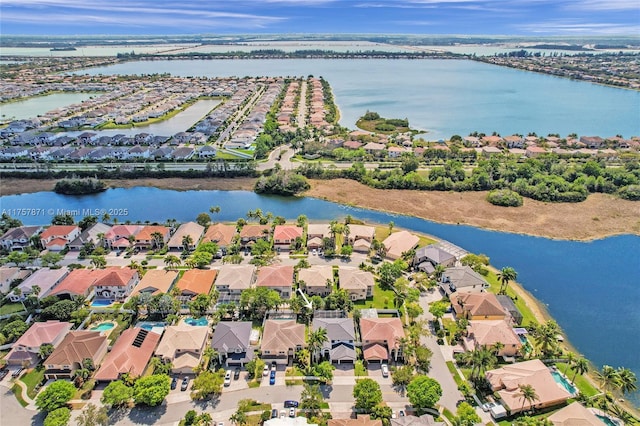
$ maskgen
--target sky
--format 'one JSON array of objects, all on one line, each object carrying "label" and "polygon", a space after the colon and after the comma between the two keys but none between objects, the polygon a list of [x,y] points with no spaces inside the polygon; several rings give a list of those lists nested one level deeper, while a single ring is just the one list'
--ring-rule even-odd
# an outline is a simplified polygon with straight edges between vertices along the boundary
[{"label": "sky", "polygon": [[321,34],[336,33],[365,34],[437,34],[552,36],[613,35],[640,36],[640,0],[181,0],[1,0],[0,5],[0,35],[104,35],[219,34],[288,34],[292,33]]}]

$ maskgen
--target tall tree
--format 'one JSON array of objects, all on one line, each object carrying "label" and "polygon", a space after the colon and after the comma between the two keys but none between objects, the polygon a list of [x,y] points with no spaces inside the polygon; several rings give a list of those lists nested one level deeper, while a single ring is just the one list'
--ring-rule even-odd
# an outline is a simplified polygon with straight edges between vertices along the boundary
[{"label": "tall tree", "polygon": [[520,384],[519,387],[519,392],[520,398],[522,401],[521,413],[522,411],[523,413],[525,404],[528,402],[531,408],[534,409],[534,402],[539,400],[539,397],[536,392],[532,385],[524,384]]},{"label": "tall tree", "polygon": [[623,394],[634,393],[637,389],[637,378],[634,372],[627,368],[620,367],[616,370],[618,377],[618,388]]},{"label": "tall tree", "polygon": [[576,377],[578,374],[582,375],[588,372],[589,370],[589,363],[587,359],[581,356],[574,360],[572,368],[573,368],[574,372],[573,376],[571,380],[574,382]]},{"label": "tall tree", "polygon": [[503,267],[500,271],[497,276],[501,284],[499,294],[503,295],[506,294],[507,288],[510,281],[515,281],[517,278],[517,273],[513,267],[506,266],[508,267]]},{"label": "tall tree", "polygon": [[379,405],[382,401],[382,394],[380,386],[377,382],[369,378],[357,380],[353,390],[353,396],[355,399],[355,408],[360,409],[366,412],[370,413],[374,406]]}]

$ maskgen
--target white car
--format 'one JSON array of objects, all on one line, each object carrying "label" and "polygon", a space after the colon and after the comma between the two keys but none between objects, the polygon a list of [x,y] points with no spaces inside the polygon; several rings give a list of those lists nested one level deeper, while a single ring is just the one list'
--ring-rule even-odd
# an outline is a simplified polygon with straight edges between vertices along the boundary
[{"label": "white car", "polygon": [[268,365],[265,365],[263,371],[263,376],[268,376],[270,371],[270,369]]},{"label": "white car", "polygon": [[225,375],[224,382],[224,386],[230,386],[231,382],[231,378],[233,373],[232,370],[227,370]]},{"label": "white car", "polygon": [[389,372],[388,365],[386,364],[382,364],[381,366],[382,376],[386,378],[387,377],[389,376]]}]

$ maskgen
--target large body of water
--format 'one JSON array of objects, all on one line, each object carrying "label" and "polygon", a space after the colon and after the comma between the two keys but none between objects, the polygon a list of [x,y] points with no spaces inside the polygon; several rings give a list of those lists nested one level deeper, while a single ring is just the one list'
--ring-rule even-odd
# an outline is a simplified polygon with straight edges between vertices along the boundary
[{"label": "large body of water", "polygon": [[245,216],[248,210],[257,208],[292,219],[303,213],[311,220],[330,220],[350,215],[370,222],[387,223],[392,220],[397,226],[429,234],[452,242],[472,252],[487,254],[495,267],[513,266],[518,272],[518,281],[548,307],[577,349],[599,366],[606,364],[631,368],[640,377],[640,340],[637,335],[640,328],[640,260],[640,237],[628,235],[587,242],[560,241],[543,238],[484,230],[468,226],[440,224],[421,219],[350,207],[311,198],[285,198],[259,195],[245,191],[173,191],[154,188],[138,187],[129,189],[112,189],[100,194],[76,197],[44,192],[0,197],[0,205],[3,211],[19,208],[41,209],[45,212],[35,216],[18,216],[26,224],[47,224],[52,219],[48,210],[127,209],[126,214],[115,214],[120,221],[164,221],[171,218],[180,221],[194,220],[199,212],[208,212],[210,206],[221,205],[221,212],[216,219],[230,222]]},{"label": "large body of water", "polygon": [[549,133],[610,136],[618,134],[628,137],[640,134],[640,92],[609,87],[465,60],[394,60],[372,59],[349,60],[313,59],[292,60],[287,60],[139,61],[83,70],[77,73],[100,74],[147,74],[165,72],[178,76],[238,77],[251,76],[323,76],[331,85],[341,113],[341,124],[354,129],[356,120],[368,110],[375,111],[386,117],[408,118],[412,127],[428,131],[427,138],[432,140],[449,137],[455,134],[466,135],[474,131],[490,134],[495,131],[503,135],[534,132],[543,136]]},{"label": "large body of water", "polygon": [[81,93],[55,93],[47,95],[34,97],[21,101],[7,103],[0,105],[0,114],[3,120],[11,118],[17,120],[33,118],[55,109],[73,104],[77,104],[96,96],[100,95],[96,93],[91,93],[83,92]]}]

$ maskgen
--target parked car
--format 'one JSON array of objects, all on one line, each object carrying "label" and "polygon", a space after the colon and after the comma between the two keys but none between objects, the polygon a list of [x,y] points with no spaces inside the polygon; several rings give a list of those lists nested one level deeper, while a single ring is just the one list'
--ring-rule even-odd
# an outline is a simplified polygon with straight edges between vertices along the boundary
[{"label": "parked car", "polygon": [[297,408],[299,405],[298,401],[292,400],[288,400],[284,401],[284,406],[285,408],[289,408],[293,407]]},{"label": "parked car", "polygon": [[290,407],[289,413],[289,417],[293,418],[294,416],[295,418],[296,409],[292,407],[291,409]]},{"label": "parked car", "polygon": [[280,413],[280,418],[282,419],[286,418],[286,412],[285,410],[281,410]]},{"label": "parked car", "polygon": [[312,255],[315,256],[317,255],[317,250],[315,249],[312,250]]},{"label": "parked car", "polygon": [[388,365],[386,364],[382,364],[381,367],[382,372],[382,376],[386,378],[387,377],[389,376],[389,372]]},{"label": "parked car", "polygon": [[189,378],[188,377],[184,377],[181,384],[181,391],[186,391],[188,386],[189,380]]},{"label": "parked car", "polygon": [[0,373],[0,381],[6,377],[8,373],[8,370],[1,370]]},{"label": "parked car", "polygon": [[232,370],[227,370],[225,375],[224,382],[224,386],[230,386],[231,382],[232,372]]},{"label": "parked car", "polygon": [[404,410],[400,410],[398,413],[398,416],[401,417],[405,417],[405,415],[406,415]]},{"label": "parked car", "polygon": [[276,377],[276,371],[274,370],[272,370],[270,374],[270,378],[269,383],[271,385],[275,385]]},{"label": "parked car", "polygon": [[490,411],[491,408],[497,405],[495,402],[487,402],[481,405],[482,410],[486,412]]},{"label": "parked car", "polygon": [[271,367],[271,371],[276,371],[277,369],[277,364],[274,362],[272,362]]},{"label": "parked car", "polygon": [[265,376],[269,375],[270,369],[268,365],[265,365],[263,371],[263,376]]},{"label": "parked car", "polygon": [[276,409],[272,409],[271,412],[271,419],[277,418],[278,416],[278,410]]},{"label": "parked car", "polygon": [[224,422],[219,422],[218,421],[217,426],[224,426]]},{"label": "parked car", "polygon": [[18,378],[20,376],[24,369],[23,367],[20,367],[12,373],[12,377],[14,378]]},{"label": "parked car", "polygon": [[171,390],[175,390],[177,387],[177,381],[178,381],[177,377],[173,377],[171,383]]},{"label": "parked car", "polygon": [[234,380],[238,380],[240,376],[241,371],[239,367],[237,367],[234,369],[234,373],[233,378]]}]

